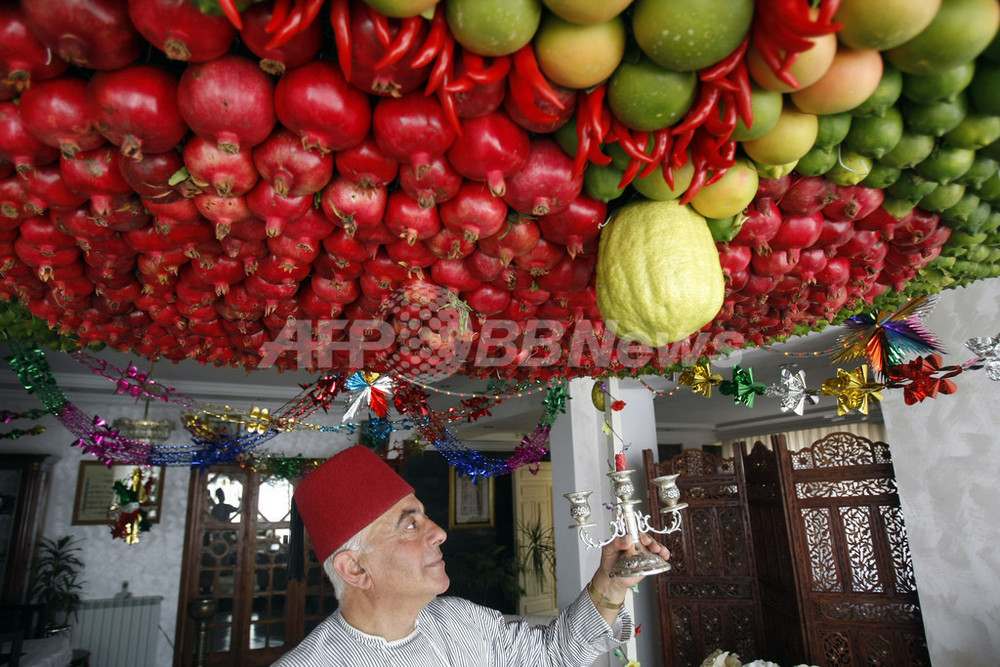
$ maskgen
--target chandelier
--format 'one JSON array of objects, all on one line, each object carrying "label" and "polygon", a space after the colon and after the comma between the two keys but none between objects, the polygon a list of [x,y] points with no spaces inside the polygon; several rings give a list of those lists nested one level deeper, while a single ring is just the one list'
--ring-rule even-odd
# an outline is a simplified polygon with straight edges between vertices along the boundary
[{"label": "chandelier", "polygon": [[[121,417],[114,420],[112,426],[121,435],[132,440],[158,445],[163,444],[170,436],[174,427],[173,421],[168,419],[154,420],[149,419],[149,407],[150,399],[146,397],[144,410],[142,419],[136,419],[125,417]],[[147,378],[151,378],[153,363],[151,363]]]}]

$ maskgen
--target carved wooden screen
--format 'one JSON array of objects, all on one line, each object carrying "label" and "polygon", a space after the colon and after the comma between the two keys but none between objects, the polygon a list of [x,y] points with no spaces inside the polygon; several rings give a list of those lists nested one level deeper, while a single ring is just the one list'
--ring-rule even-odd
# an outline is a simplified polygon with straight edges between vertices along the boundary
[{"label": "carved wooden screen", "polygon": [[749,524],[741,498],[743,491],[738,459],[722,459],[698,450],[687,450],[665,462],[656,465],[649,449],[644,454],[650,511],[656,526],[661,527],[656,491],[650,480],[662,474],[681,474],[677,482],[688,508],[683,509],[683,530],[664,537],[663,542],[670,550],[673,569],[655,578],[659,603],[663,664],[679,667],[697,666],[716,649],[734,651],[743,656],[757,656],[761,645],[760,629],[762,625],[759,613],[753,551],[747,528]]},{"label": "carved wooden screen", "polygon": [[757,440],[748,454],[743,442],[739,444],[747,491],[746,495],[759,587],[764,639],[764,647],[759,655],[744,658],[760,657],[784,666],[806,662],[805,640],[800,615],[795,562],[792,553],[792,544],[784,502],[784,487],[776,448],[769,449],[761,442]]},{"label": "carved wooden screen", "polygon": [[780,439],[776,444],[785,484],[796,561],[809,661],[817,665],[930,665],[906,533],[887,444],[841,432],[828,435],[807,448],[791,453]]}]

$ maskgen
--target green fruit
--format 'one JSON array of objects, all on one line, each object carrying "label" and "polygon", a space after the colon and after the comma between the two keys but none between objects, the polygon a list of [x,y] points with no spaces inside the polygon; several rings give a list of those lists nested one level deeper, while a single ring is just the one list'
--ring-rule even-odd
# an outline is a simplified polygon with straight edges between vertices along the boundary
[{"label": "green fruit", "polygon": [[939,10],[927,27],[912,39],[884,53],[885,57],[904,72],[915,74],[932,74],[942,72],[973,60],[990,45],[1000,26],[1000,5],[994,0],[944,0]]},{"label": "green fruit", "polygon": [[927,211],[939,213],[957,204],[964,194],[966,186],[958,183],[952,183],[948,184],[941,184],[932,192],[919,200],[919,206]]},{"label": "green fruit", "polygon": [[889,167],[904,169],[910,168],[922,161],[932,152],[935,146],[935,139],[928,135],[917,134],[904,130],[895,147],[878,159],[879,163]]},{"label": "green fruit", "polygon": [[924,178],[911,169],[906,169],[900,175],[897,181],[887,188],[887,194],[897,198],[913,202],[918,202],[924,197],[928,195],[938,188],[939,184],[935,181],[931,181]]},{"label": "green fruit", "polygon": [[[974,232],[973,228],[967,224],[978,208],[980,203],[979,198],[973,193],[966,191],[958,201],[950,207],[941,212],[941,219],[948,222],[950,227],[957,227],[969,232]],[[985,215],[982,219],[978,221],[978,225],[985,221]]]},{"label": "green fruit", "polygon": [[992,202],[996,202],[1000,201],[1000,172],[995,172],[979,185],[976,189],[977,195],[982,199]]},{"label": "green fruit", "polygon": [[554,83],[567,88],[587,89],[605,82],[620,64],[625,51],[626,37],[625,21],[617,15],[604,22],[584,25],[569,22],[551,13],[545,13],[533,38],[532,43],[540,70]]},{"label": "green fruit", "polygon": [[901,95],[903,80],[902,73],[892,65],[886,64],[883,68],[883,73],[879,83],[874,92],[862,103],[850,111],[851,115],[858,116],[881,115],[894,105]]},{"label": "green fruit", "polygon": [[604,166],[588,163],[584,173],[584,189],[592,198],[606,202],[616,199],[624,193],[626,187],[618,187],[625,171],[611,164]]},{"label": "green fruit", "polygon": [[898,220],[911,212],[916,206],[915,202],[905,199],[899,199],[894,197],[886,196],[881,206],[887,212]]},{"label": "green fruit", "polygon": [[861,185],[882,190],[893,184],[900,176],[902,170],[875,163],[874,163],[867,177],[861,181]]},{"label": "green fruit", "polygon": [[814,145],[821,148],[829,148],[834,147],[841,143],[845,138],[850,128],[853,116],[848,111],[836,114],[826,114],[817,116],[818,122],[817,137]]},{"label": "green fruit", "polygon": [[936,148],[928,157],[916,166],[916,171],[924,178],[935,181],[941,184],[948,184],[964,175],[972,166],[976,153],[972,150],[941,145]]},{"label": "green fruit", "polygon": [[712,320],[722,306],[725,290],[725,283],[716,246],[704,217],[675,201],[639,201],[617,209],[601,234],[596,271],[596,298],[600,314],[610,330],[621,338],[638,341],[656,347],[686,338]]},{"label": "green fruit", "polygon": [[857,117],[853,120],[849,131],[843,144],[850,150],[863,155],[877,159],[883,156],[895,147],[901,139],[904,129],[903,117],[898,108],[888,107],[881,116],[873,115]]},{"label": "green fruit", "polygon": [[553,13],[568,21],[583,25],[587,25],[599,23],[606,21],[621,13],[633,0],[542,0],[546,7]]},{"label": "green fruit", "polygon": [[977,150],[991,144],[1000,138],[1000,116],[975,113],[969,113],[957,126],[943,135],[943,139],[950,145],[973,150]]},{"label": "green fruit", "polygon": [[975,74],[967,90],[969,100],[974,108],[983,113],[1000,115],[1000,66],[984,63],[977,61]]},{"label": "green fruit", "polygon": [[706,221],[713,238],[718,243],[724,243],[730,241],[738,235],[746,218],[745,214],[741,213],[725,218],[707,218]]},{"label": "green fruit", "polygon": [[940,73],[928,75],[903,74],[902,79],[902,96],[911,101],[926,104],[952,100],[967,88],[974,79],[976,64],[971,61]]},{"label": "green fruit", "polygon": [[775,165],[763,164],[751,161],[754,169],[757,171],[759,178],[766,179],[777,179],[789,174],[796,170],[797,166],[798,160],[786,163]]},{"label": "green fruit", "polygon": [[912,132],[939,137],[956,127],[964,118],[967,112],[967,103],[965,93],[961,93],[952,100],[927,103],[920,103],[905,101],[902,105],[902,110],[907,128]]},{"label": "green fruit", "polygon": [[444,4],[449,31],[462,46],[476,54],[495,57],[514,53],[531,41],[540,23],[542,8],[541,0],[450,0]]},{"label": "green fruit", "polygon": [[550,134],[562,150],[571,157],[575,157],[577,150],[579,140],[576,133],[577,121],[575,115],[570,121],[561,125],[554,131]]},{"label": "green fruit", "polygon": [[828,180],[838,185],[845,186],[857,185],[867,177],[871,170],[872,162],[870,158],[842,148],[837,162],[824,176]]},{"label": "green fruit", "polygon": [[838,39],[851,48],[858,49],[872,49],[883,51],[905,43],[917,35],[928,26],[940,8],[941,0],[880,0],[876,2],[869,0],[842,0],[834,16],[834,22],[842,25],[842,29],[837,33]]},{"label": "green fruit", "polygon": [[700,0],[694,3],[687,0],[638,0],[633,4],[632,28],[635,41],[650,58],[661,66],[678,71],[693,71],[715,64],[734,51],[748,34],[754,11],[754,0]]},{"label": "green fruit", "polygon": [[680,197],[690,186],[694,173],[694,166],[689,159],[680,169],[673,170],[673,188],[666,182],[661,165],[656,167],[649,175],[635,179],[632,183],[633,187],[642,195],[652,200],[664,201]]},{"label": "green fruit", "polygon": [[970,169],[957,180],[962,183],[975,189],[979,189],[987,180],[1000,171],[1000,164],[993,158],[977,153]]},{"label": "green fruit", "polygon": [[610,157],[613,165],[623,170],[628,168],[631,158],[622,146],[616,141],[602,145],[604,153]]},{"label": "green fruit", "polygon": [[836,164],[838,157],[838,150],[835,148],[827,148],[813,147],[808,153],[798,160],[795,171],[804,176],[821,176],[831,169]]},{"label": "green fruit", "polygon": [[434,7],[440,0],[365,0],[365,4],[371,7],[377,11],[387,16],[398,18],[417,16]]},{"label": "green fruit", "polygon": [[731,136],[732,139],[739,142],[748,141],[759,138],[771,130],[777,122],[783,107],[783,95],[779,92],[764,89],[755,83],[751,83],[751,103],[753,118],[752,126],[748,127],[740,117]]},{"label": "green fruit", "polygon": [[697,74],[693,72],[680,72],[661,67],[645,56],[637,53],[634,58],[626,57],[612,75],[607,85],[607,101],[611,112],[629,128],[642,131],[652,131],[675,124],[690,108],[694,101],[698,84]]}]

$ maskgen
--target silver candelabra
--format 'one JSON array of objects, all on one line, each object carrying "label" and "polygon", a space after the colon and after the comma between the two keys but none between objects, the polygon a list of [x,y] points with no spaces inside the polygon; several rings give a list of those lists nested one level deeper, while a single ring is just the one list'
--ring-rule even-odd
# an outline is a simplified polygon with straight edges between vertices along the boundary
[{"label": "silver candelabra", "polygon": [[592,490],[563,494],[571,502],[570,513],[576,524],[568,526],[579,530],[580,539],[590,548],[601,548],[617,538],[627,535],[632,537],[633,549],[629,552],[623,552],[614,565],[610,577],[630,577],[657,574],[671,569],[670,564],[660,556],[649,551],[639,540],[639,533],[669,534],[680,530],[682,521],[680,510],[687,508],[687,503],[679,503],[680,491],[676,484],[677,474],[660,476],[652,480],[657,488],[659,501],[664,505],[660,510],[666,525],[663,529],[656,529],[650,524],[650,516],[635,507],[643,501],[632,498],[635,488],[632,479],[635,470],[617,470],[607,474],[611,479],[616,500],[612,503],[615,514],[614,520],[610,521],[611,537],[604,541],[596,540],[590,537],[589,529],[598,524],[588,521],[591,515],[589,500]]}]

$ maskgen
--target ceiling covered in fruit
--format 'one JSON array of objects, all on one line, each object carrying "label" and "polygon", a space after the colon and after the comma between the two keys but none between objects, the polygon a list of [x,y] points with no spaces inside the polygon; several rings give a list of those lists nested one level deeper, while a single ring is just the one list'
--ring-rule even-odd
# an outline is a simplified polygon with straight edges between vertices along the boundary
[{"label": "ceiling covered in fruit", "polygon": [[0,6],[0,263],[3,330],[10,342],[98,352],[103,346],[144,358],[244,369],[352,372],[389,373],[421,381],[449,375],[523,381],[670,372],[747,347],[764,347],[836,323],[902,308],[912,299],[1000,274],[1000,46],[994,42],[1000,20],[997,0],[698,0],[365,0],[49,0]]}]

